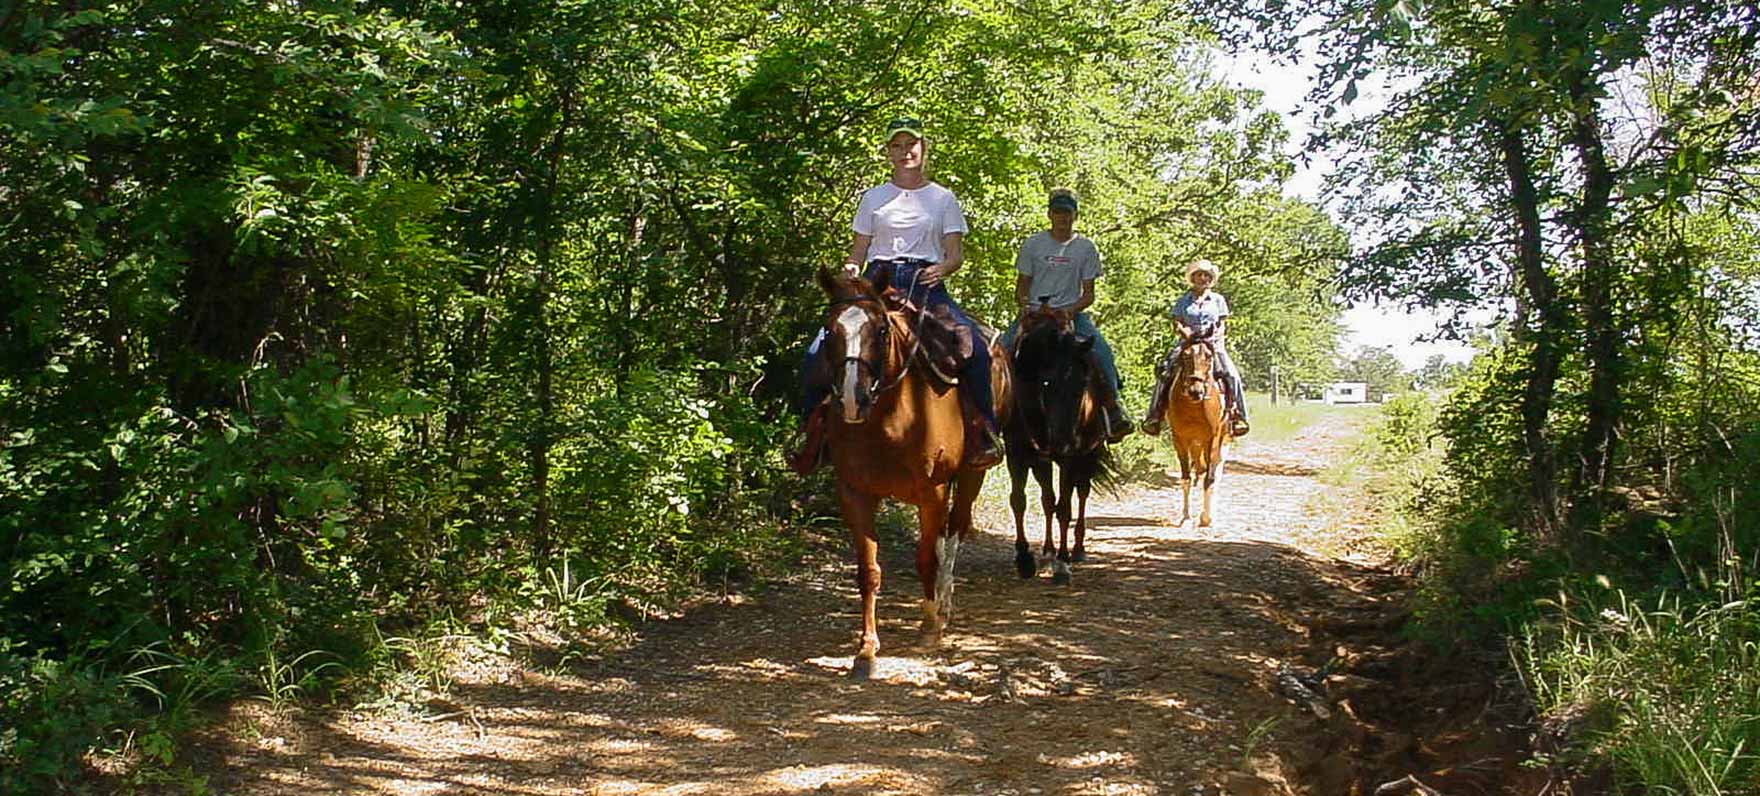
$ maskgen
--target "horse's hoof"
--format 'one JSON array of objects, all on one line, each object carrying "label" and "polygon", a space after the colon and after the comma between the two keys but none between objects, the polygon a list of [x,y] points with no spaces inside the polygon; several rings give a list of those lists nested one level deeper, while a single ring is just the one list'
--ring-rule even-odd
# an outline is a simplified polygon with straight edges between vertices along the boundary
[{"label": "horse's hoof", "polygon": [[857,656],[853,662],[850,674],[851,678],[857,680],[868,680],[873,676],[875,665],[875,659],[871,657],[867,657]]},{"label": "horse's hoof", "polygon": [[1198,527],[1203,528],[1207,528],[1211,526],[1211,522],[1210,518],[1201,518],[1198,524]]},{"label": "horse's hoof", "polygon": [[1022,579],[1030,579],[1034,577],[1036,573],[1036,560],[1032,554],[1024,550],[1017,552],[1015,563],[1016,564],[1017,572]]},{"label": "horse's hoof", "polygon": [[1071,570],[1066,563],[1059,561],[1053,566],[1053,575],[1052,580],[1054,585],[1065,586],[1070,585],[1072,578]]},{"label": "horse's hoof", "polygon": [[1071,559],[1073,563],[1081,563],[1086,561],[1086,557],[1085,550],[1078,548],[1072,553]]}]

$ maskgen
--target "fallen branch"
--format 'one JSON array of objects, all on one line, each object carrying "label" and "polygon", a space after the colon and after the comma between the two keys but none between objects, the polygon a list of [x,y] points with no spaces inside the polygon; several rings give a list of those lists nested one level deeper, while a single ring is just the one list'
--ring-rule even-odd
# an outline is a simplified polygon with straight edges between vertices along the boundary
[{"label": "fallen branch", "polygon": [[1404,778],[1383,784],[1374,791],[1374,796],[1397,796],[1414,793],[1424,796],[1445,796],[1442,792],[1425,785],[1412,775],[1408,775]]}]

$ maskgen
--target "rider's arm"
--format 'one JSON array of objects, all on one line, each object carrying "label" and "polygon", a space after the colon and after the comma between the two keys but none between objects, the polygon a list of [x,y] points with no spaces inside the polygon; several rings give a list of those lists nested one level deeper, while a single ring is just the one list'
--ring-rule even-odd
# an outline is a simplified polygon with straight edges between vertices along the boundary
[{"label": "rider's arm", "polygon": [[1024,310],[1029,309],[1031,300],[1030,291],[1032,281],[1032,277],[1026,274],[1017,274],[1015,290],[1015,299],[1018,306]]},{"label": "rider's arm", "polygon": [[1095,279],[1083,280],[1081,295],[1077,302],[1066,309],[1067,313],[1072,317],[1077,314],[1084,311],[1095,302]]},{"label": "rider's arm", "polygon": [[919,272],[918,282],[931,287],[958,270],[963,262],[962,241],[963,233],[948,233],[943,236],[943,258],[941,262],[922,268]]},{"label": "rider's arm", "polygon": [[942,241],[943,257],[940,272],[943,277],[948,276],[958,271],[963,264],[963,233],[951,232],[945,234]]},{"label": "rider's arm", "polygon": [[858,275],[866,261],[867,254],[872,241],[872,236],[856,233],[853,238],[850,250],[843,265],[845,277],[852,277]]}]

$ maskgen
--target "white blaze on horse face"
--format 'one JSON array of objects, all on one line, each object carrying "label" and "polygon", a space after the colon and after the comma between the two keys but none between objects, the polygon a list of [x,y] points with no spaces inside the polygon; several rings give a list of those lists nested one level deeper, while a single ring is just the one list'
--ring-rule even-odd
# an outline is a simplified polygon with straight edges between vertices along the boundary
[{"label": "white blaze on horse face", "polygon": [[861,332],[868,321],[868,315],[856,306],[849,306],[837,317],[837,322],[843,333],[845,345],[844,372],[841,396],[845,423],[861,423],[857,399],[857,391],[860,375],[859,371]]}]

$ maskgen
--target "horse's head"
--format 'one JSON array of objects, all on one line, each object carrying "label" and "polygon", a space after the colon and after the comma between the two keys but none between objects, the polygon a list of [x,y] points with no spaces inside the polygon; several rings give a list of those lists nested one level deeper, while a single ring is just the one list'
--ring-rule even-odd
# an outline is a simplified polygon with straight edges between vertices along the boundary
[{"label": "horse's head", "polygon": [[1035,442],[1053,455],[1070,455],[1079,452],[1094,441],[1083,434],[1097,407],[1088,390],[1096,374],[1089,355],[1095,340],[1064,331],[1056,324],[1038,324],[1024,332],[1015,361],[1017,387],[1022,418]]},{"label": "horse's head", "polygon": [[1046,303],[1049,297],[1041,297],[1040,302],[1028,307],[1022,314],[1019,325],[1019,331],[1023,334],[1043,325],[1053,326],[1067,331],[1072,328],[1072,324],[1064,320]]},{"label": "horse's head", "polygon": [[831,374],[832,395],[842,408],[843,421],[853,424],[864,422],[887,374],[891,331],[884,300],[871,284],[862,279],[834,277],[822,268],[818,273],[819,284],[827,293],[829,305],[824,325],[826,338],[820,348],[821,365]]},{"label": "horse's head", "polygon": [[1214,388],[1214,372],[1215,352],[1212,342],[1206,337],[1193,337],[1183,345],[1178,358],[1177,380],[1174,389],[1176,395],[1183,391],[1184,396],[1195,402],[1201,402],[1207,399],[1210,390]]}]

